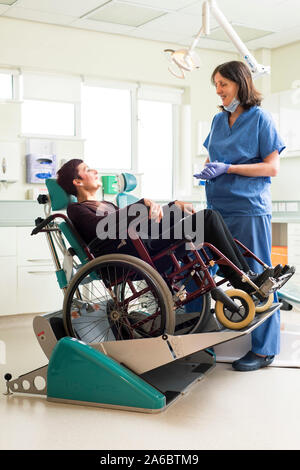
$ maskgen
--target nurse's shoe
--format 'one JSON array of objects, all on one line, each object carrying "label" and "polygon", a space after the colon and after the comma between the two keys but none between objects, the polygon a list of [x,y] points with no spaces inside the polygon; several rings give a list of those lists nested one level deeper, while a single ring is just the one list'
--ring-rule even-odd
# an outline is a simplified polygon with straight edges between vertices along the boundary
[{"label": "nurse's shoe", "polygon": [[233,369],[237,371],[252,371],[260,369],[269,365],[273,362],[275,355],[259,356],[250,350],[245,356],[240,359],[233,362],[232,365]]}]

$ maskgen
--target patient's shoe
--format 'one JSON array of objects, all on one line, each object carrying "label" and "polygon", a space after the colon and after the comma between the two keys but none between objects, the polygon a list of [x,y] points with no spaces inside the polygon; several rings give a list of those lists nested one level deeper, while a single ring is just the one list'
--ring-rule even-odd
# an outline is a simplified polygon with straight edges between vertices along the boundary
[{"label": "patient's shoe", "polygon": [[[257,285],[257,287],[260,287],[268,278],[273,277],[273,268],[268,268],[263,271],[263,272],[259,274],[251,271],[247,273],[249,279]],[[247,282],[243,282],[241,278],[236,274],[234,274],[229,280],[233,287],[237,289],[241,289],[250,294],[254,292],[254,288]]]},{"label": "patient's shoe", "polygon": [[259,356],[250,350],[247,354],[238,360],[234,361],[232,364],[233,369],[237,371],[252,371],[257,370],[261,368],[266,367],[272,363],[274,359],[275,355]]}]

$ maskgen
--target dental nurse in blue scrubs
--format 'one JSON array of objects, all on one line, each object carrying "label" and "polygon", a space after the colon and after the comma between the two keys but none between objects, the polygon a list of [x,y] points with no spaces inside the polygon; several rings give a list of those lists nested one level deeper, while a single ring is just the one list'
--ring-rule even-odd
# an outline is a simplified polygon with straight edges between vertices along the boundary
[{"label": "dental nurse in blue scrubs", "polygon": [[[218,66],[212,74],[212,81],[222,102],[221,111],[213,119],[210,132],[204,143],[209,155],[204,169],[195,177],[206,180],[207,207],[220,212],[234,237],[238,239],[267,264],[271,267],[271,214],[272,210],[270,188],[271,178],[277,175],[279,168],[279,155],[285,147],[276,129],[270,114],[260,107],[262,96],[254,87],[250,70],[243,62],[231,61]],[[255,370],[270,364],[280,349],[280,309],[252,332],[252,349],[242,358],[233,363],[233,369],[242,371]],[[263,268],[254,260],[247,258],[251,269],[257,273]]]}]

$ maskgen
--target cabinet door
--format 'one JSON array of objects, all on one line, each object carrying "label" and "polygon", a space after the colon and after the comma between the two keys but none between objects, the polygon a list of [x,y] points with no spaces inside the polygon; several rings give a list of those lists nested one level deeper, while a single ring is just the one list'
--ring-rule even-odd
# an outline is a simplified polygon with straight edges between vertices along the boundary
[{"label": "cabinet door", "polygon": [[0,257],[5,256],[3,257],[12,256],[16,256],[16,227],[0,227]]},{"label": "cabinet door", "polygon": [[48,265],[52,263],[51,255],[47,241],[45,233],[40,233],[36,235],[30,235],[34,227],[17,227],[17,250],[18,266],[25,266]]},{"label": "cabinet door", "polygon": [[16,181],[20,179],[20,164],[19,166],[21,152],[20,151],[20,142],[12,142],[0,141],[0,180],[11,180]]},{"label": "cabinet door", "polygon": [[16,314],[16,305],[17,283],[17,266],[15,257],[0,257],[0,271],[1,275],[0,290],[0,315],[7,315]]},{"label": "cabinet door", "polygon": [[63,295],[59,287],[57,282],[54,268],[51,266],[23,266],[18,268],[18,280],[17,303],[17,313],[36,313],[49,312],[62,309],[63,299]]}]

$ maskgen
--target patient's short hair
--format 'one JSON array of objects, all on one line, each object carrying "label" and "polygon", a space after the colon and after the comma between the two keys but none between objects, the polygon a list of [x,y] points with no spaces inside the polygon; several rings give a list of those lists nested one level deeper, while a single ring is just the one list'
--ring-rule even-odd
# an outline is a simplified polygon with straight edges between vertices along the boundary
[{"label": "patient's short hair", "polygon": [[57,175],[57,182],[67,193],[72,195],[77,196],[77,190],[73,183],[73,180],[79,177],[78,172],[78,166],[84,161],[80,159],[72,159],[67,162],[58,170]]}]

